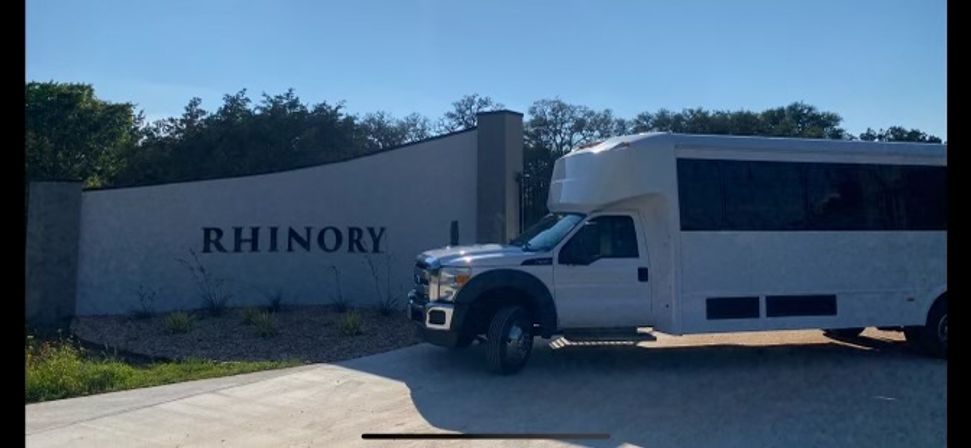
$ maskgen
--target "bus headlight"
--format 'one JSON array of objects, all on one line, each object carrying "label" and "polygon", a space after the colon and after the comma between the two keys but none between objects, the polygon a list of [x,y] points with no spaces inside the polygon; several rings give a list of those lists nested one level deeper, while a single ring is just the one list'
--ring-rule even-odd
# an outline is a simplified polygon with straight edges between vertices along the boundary
[{"label": "bus headlight", "polygon": [[442,267],[436,276],[432,277],[430,281],[430,291],[432,300],[447,301],[453,301],[458,291],[463,285],[467,283],[471,276],[470,273],[471,269],[467,267]]}]

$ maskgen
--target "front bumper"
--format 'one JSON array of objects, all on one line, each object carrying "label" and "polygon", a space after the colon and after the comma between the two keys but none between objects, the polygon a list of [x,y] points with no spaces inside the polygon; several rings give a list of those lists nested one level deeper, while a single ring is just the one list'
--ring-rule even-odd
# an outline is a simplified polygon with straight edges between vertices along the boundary
[{"label": "front bumper", "polygon": [[423,301],[416,292],[412,291],[409,295],[408,311],[410,320],[415,324],[417,333],[422,340],[432,344],[447,347],[453,347],[457,345],[459,333],[458,328],[458,318],[461,313],[454,304]]}]

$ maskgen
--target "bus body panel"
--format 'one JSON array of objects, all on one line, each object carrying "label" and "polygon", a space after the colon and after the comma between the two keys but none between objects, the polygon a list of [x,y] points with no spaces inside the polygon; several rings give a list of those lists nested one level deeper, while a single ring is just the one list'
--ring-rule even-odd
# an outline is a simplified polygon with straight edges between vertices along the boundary
[{"label": "bus body panel", "polygon": [[615,138],[568,154],[556,162],[547,206],[554,212],[605,213],[612,209],[637,209],[641,215],[642,231],[648,245],[653,329],[672,334],[797,329],[911,325],[922,324],[933,301],[946,291],[946,230],[830,231],[682,231],[677,165],[680,158],[851,164],[926,165],[946,167],[946,147],[942,145],[750,137],[650,134]]},{"label": "bus body panel", "polygon": [[[912,325],[922,324],[935,292],[946,286],[946,232],[866,232],[682,232],[682,333],[715,332],[737,330],[767,330]],[[717,297],[759,297],[759,314],[757,318],[728,319],[708,316],[706,300]],[[797,310],[769,317],[766,296],[778,297],[775,303],[781,303],[788,296],[814,296],[825,302],[825,296],[835,296],[835,310]]]}]

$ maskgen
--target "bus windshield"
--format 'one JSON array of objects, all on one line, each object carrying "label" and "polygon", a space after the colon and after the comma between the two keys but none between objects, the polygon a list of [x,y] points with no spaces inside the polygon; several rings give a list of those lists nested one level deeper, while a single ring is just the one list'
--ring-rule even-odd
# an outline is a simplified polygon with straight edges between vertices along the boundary
[{"label": "bus windshield", "polygon": [[509,242],[511,245],[520,246],[525,251],[547,251],[551,249],[573,228],[583,219],[583,215],[575,213],[550,213],[541,219],[519,236]]}]

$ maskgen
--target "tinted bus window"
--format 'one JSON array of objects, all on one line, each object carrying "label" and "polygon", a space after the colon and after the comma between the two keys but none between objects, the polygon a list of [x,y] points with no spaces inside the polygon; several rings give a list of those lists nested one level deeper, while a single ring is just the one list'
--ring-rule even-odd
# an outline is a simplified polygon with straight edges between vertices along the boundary
[{"label": "tinted bus window", "polygon": [[756,231],[811,230],[825,231],[871,230],[946,230],[946,167],[926,166],[745,161],[695,159],[678,159],[678,176],[682,230],[723,230]]}]

